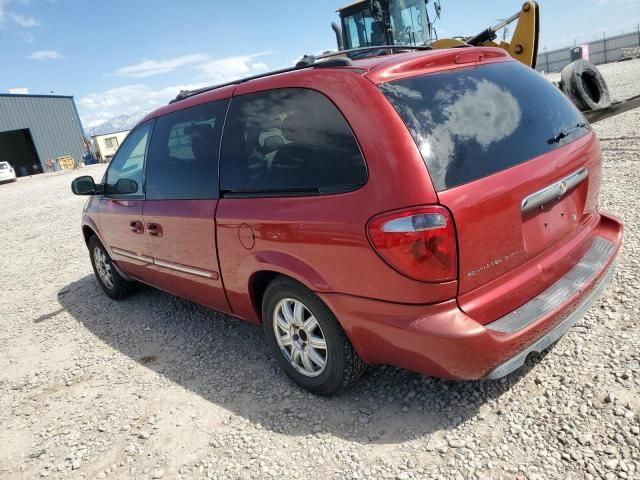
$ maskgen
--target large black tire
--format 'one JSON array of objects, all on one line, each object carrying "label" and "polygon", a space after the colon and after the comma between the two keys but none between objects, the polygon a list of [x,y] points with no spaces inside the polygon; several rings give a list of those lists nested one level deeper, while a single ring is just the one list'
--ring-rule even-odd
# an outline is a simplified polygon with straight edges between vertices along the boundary
[{"label": "large black tire", "polygon": [[[277,277],[268,286],[263,297],[262,310],[263,326],[267,340],[277,361],[286,374],[299,386],[315,394],[327,396],[336,394],[349,388],[357,381],[366,369],[366,364],[361,360],[332,312],[315,294],[299,284],[285,277]],[[326,345],[325,356],[325,365],[316,376],[308,376],[299,369],[304,366],[294,367],[291,359],[293,350],[282,349],[276,337],[277,333],[274,327],[274,315],[277,311],[281,312],[282,304],[290,301],[301,302],[306,309],[306,320],[313,316],[317,321],[319,328],[316,332],[316,337],[323,337]],[[311,333],[308,338],[305,332],[304,340],[311,339]],[[303,337],[301,332],[298,340]],[[310,340],[308,346],[313,345]]]},{"label": "large black tire", "polygon": [[562,90],[581,111],[595,110],[607,107],[611,105],[611,99],[608,87],[602,75],[596,66],[584,60],[576,60],[563,69],[561,75],[561,86]]},{"label": "large black tire", "polygon": [[99,284],[105,293],[111,298],[115,300],[120,300],[129,296],[135,290],[135,283],[127,280],[123,278],[113,264],[112,260],[97,236],[92,235],[88,243],[89,252],[94,273]]}]

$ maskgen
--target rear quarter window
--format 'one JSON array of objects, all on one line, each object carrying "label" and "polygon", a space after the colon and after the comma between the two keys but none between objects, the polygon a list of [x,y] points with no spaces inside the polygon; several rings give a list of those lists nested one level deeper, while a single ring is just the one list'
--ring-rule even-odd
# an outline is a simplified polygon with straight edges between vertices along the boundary
[{"label": "rear quarter window", "polygon": [[587,133],[591,129],[583,116],[558,88],[531,69],[514,61],[408,78],[383,84],[379,87],[405,122],[419,149],[437,191],[445,190],[489,175],[522,163],[555,149]]},{"label": "rear quarter window", "polygon": [[225,125],[221,151],[220,181],[222,194],[229,196],[238,195],[268,196],[273,195],[307,195],[342,192],[354,190],[366,182],[367,172],[363,156],[347,122],[335,105],[321,93],[303,88],[286,88],[233,97]]}]

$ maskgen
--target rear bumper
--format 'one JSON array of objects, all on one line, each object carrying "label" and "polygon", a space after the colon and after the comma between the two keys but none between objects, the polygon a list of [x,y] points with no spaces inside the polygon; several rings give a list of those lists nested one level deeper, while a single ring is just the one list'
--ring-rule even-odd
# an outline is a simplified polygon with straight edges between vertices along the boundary
[{"label": "rear bumper", "polygon": [[614,267],[612,264],[607,272],[591,292],[585,295],[581,302],[574,310],[570,312],[566,318],[550,331],[524,350],[514,356],[497,367],[486,376],[487,379],[499,379],[522,367],[528,355],[535,352],[539,353],[545,350],[560,338],[576,323],[580,320],[591,306],[600,296],[604,291],[610,282],[614,272]]},{"label": "rear bumper", "polygon": [[603,216],[601,228],[596,229],[590,239],[591,247],[574,268],[547,289],[516,310],[484,326],[461,311],[455,300],[433,305],[402,305],[336,294],[321,294],[322,298],[336,314],[362,359],[369,364],[387,364],[429,375],[458,380],[470,380],[483,378],[498,379],[521,367],[530,353],[544,351],[581,318],[602,293],[613,275],[613,263],[621,242],[622,224],[614,218]]}]

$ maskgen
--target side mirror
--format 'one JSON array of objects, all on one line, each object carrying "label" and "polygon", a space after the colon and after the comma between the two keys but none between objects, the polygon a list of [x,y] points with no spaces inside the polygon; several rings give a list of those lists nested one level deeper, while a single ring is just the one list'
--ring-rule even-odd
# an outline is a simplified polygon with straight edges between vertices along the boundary
[{"label": "side mirror", "polygon": [[132,194],[137,192],[138,188],[138,184],[135,180],[124,178],[120,178],[116,183],[114,189],[116,194]]},{"label": "side mirror", "polygon": [[87,175],[76,178],[72,181],[71,187],[72,191],[75,195],[91,195],[96,194],[96,186],[93,178]]}]

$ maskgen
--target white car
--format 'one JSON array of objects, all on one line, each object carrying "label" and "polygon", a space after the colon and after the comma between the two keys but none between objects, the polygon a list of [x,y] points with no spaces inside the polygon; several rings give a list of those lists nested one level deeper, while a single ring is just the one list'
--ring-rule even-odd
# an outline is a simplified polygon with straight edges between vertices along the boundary
[{"label": "white car", "polygon": [[0,182],[16,181],[16,174],[14,170],[8,162],[0,161]]}]

